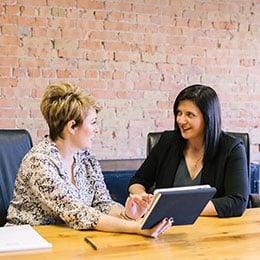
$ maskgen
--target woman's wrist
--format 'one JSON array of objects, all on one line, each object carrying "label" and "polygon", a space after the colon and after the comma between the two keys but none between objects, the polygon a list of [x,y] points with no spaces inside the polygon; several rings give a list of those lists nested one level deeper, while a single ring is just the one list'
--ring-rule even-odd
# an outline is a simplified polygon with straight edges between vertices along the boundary
[{"label": "woman's wrist", "polygon": [[120,212],[120,216],[126,220],[132,221],[136,221],[137,220],[128,216],[125,209],[124,209]]}]

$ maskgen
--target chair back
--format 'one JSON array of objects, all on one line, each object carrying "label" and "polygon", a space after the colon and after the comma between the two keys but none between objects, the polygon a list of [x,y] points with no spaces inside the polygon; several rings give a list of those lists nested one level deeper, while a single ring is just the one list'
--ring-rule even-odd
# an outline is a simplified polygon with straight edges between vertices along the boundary
[{"label": "chair back", "polygon": [[152,149],[158,142],[163,132],[150,132],[149,134],[148,132],[147,139],[147,144],[146,155],[148,156],[150,153]]},{"label": "chair back", "polygon": [[256,193],[257,194],[251,193],[250,196],[251,207],[253,208],[260,207],[260,194]]},{"label": "chair back", "polygon": [[0,226],[3,226],[6,222],[6,217],[9,204],[13,196],[14,184],[19,167],[22,160],[26,153],[31,149],[32,145],[32,140],[30,134],[27,130],[23,129],[0,129]]}]

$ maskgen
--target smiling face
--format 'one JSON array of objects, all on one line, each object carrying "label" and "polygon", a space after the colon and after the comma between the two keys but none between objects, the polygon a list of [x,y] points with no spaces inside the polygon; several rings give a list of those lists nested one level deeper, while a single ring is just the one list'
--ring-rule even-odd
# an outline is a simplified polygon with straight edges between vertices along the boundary
[{"label": "smiling face", "polygon": [[183,138],[188,140],[200,138],[204,138],[205,123],[203,117],[203,115],[198,107],[192,101],[188,100],[184,100],[179,102],[178,109],[177,107],[176,121],[179,127]]},{"label": "smiling face", "polygon": [[75,129],[76,134],[75,137],[76,144],[79,149],[90,149],[92,146],[93,138],[98,134],[99,130],[97,124],[97,113],[95,109],[94,108],[90,108],[86,117],[83,122],[83,124]]}]

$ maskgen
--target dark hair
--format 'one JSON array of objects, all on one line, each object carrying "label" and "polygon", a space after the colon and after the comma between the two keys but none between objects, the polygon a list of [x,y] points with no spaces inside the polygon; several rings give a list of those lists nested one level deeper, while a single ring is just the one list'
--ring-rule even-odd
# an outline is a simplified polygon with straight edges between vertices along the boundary
[{"label": "dark hair", "polygon": [[182,137],[180,129],[176,121],[177,116],[177,112],[180,101],[189,100],[193,102],[200,110],[202,112],[205,124],[205,128],[204,139],[205,145],[204,162],[211,160],[215,155],[218,148],[221,131],[221,112],[220,103],[217,95],[214,89],[208,86],[198,84],[187,87],[180,92],[177,97],[174,103],[173,109],[175,120],[175,129],[181,141],[181,145],[182,153],[187,141]]}]

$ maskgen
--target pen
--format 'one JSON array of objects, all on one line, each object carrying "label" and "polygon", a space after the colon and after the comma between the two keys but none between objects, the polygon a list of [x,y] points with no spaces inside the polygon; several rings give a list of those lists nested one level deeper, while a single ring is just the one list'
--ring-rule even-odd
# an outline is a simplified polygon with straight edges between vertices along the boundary
[{"label": "pen", "polygon": [[84,239],[86,243],[90,244],[93,249],[96,250],[97,250],[97,246],[90,240],[86,237]]}]

